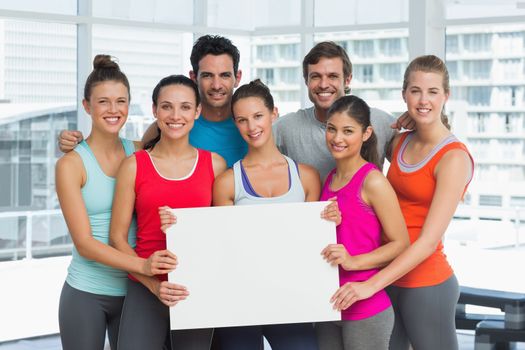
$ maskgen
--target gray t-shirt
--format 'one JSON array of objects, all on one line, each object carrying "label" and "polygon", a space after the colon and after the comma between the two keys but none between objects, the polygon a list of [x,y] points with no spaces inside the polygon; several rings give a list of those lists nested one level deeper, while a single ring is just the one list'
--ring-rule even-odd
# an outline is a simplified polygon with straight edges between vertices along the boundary
[{"label": "gray t-shirt", "polygon": [[[296,112],[285,115],[277,119],[273,126],[273,131],[276,144],[281,152],[299,163],[304,163],[312,166],[318,170],[323,181],[328,173],[335,167],[335,162],[330,153],[326,145],[325,138],[325,124],[320,122],[315,118],[314,111],[314,106],[306,109],[301,109]],[[371,108],[371,123],[377,138],[379,159],[380,164],[382,167],[385,157],[385,145],[392,138],[394,131],[389,126],[395,121],[391,115],[381,110],[375,108]]]}]

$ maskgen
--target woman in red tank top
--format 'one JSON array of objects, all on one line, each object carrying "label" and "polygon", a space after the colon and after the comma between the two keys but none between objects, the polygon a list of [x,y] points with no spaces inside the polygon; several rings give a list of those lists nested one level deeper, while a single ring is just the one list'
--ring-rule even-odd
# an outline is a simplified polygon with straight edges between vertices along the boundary
[{"label": "woman in red tank top", "polygon": [[[166,205],[175,208],[211,206],[213,179],[225,170],[226,166],[224,159],[217,154],[195,148],[189,144],[189,133],[200,114],[201,108],[196,84],[190,79],[181,75],[173,75],[162,79],[153,90],[153,114],[157,120],[158,136],[144,145],[144,150],[137,152],[123,162],[118,172],[111,224],[110,237],[111,244],[127,254],[147,257],[161,247],[166,247],[166,238],[160,227],[159,208]],[[119,334],[119,349],[161,349],[170,342],[169,331],[169,306],[173,306],[186,298],[189,293],[184,286],[166,282],[166,274],[157,278],[132,273],[128,286],[128,291],[123,308]],[[209,349],[212,330],[185,330],[172,332],[172,340],[179,349]],[[127,232],[134,213],[137,219],[137,242],[134,250],[128,243]]]},{"label": "woman in red tank top", "polygon": [[454,314],[460,288],[442,250],[442,239],[458,205],[462,198],[472,177],[473,161],[466,147],[451,134],[447,118],[442,112],[450,93],[448,72],[443,61],[435,56],[429,55],[416,58],[410,63],[405,72],[403,86],[403,95],[410,116],[416,124],[415,131],[395,136],[392,145],[391,165],[387,177],[395,190],[409,231],[411,246],[386,267],[366,282],[354,283],[351,302],[367,298],[388,285],[395,284],[388,291],[396,313],[395,325],[390,344],[390,349],[408,349],[410,343],[414,349],[457,349]]}]

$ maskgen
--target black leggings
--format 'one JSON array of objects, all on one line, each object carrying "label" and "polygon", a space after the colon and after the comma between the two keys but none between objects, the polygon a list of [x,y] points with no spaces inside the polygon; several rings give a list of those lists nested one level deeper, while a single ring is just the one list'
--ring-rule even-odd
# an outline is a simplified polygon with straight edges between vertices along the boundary
[{"label": "black leggings", "polygon": [[395,314],[395,321],[390,343],[390,350],[408,350],[410,343],[415,350],[458,350],[458,344],[455,326],[455,311],[457,302],[459,298],[459,286],[456,278],[453,274],[450,278],[440,284],[434,286],[414,288],[406,288],[391,286],[386,289],[393,305]]},{"label": "black leggings", "polygon": [[62,346],[64,350],[103,350],[107,331],[111,349],[116,350],[120,320],[124,297],[100,295],[86,292],[74,288],[65,282],[61,293],[59,307],[59,324]]},{"label": "black leggings", "polygon": [[[128,283],[128,291],[122,311],[122,320],[120,328],[118,345],[121,350],[157,350],[166,349],[165,345],[170,343],[170,329],[169,308],[165,305],[143,285],[139,282],[130,281]],[[186,350],[208,350],[210,347],[213,329],[191,329],[187,330],[171,331],[171,337],[172,349],[177,350],[181,349]]]}]

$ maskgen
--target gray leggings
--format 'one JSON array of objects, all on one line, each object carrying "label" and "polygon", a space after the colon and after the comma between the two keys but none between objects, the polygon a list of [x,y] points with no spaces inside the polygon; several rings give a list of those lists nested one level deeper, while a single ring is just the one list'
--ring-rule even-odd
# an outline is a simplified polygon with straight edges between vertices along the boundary
[{"label": "gray leggings", "polygon": [[113,350],[117,349],[117,339],[121,313],[124,297],[99,295],[82,291],[74,288],[65,282],[62,289],[59,305],[59,324],[62,346],[64,350],[102,350],[105,344],[106,330],[107,329],[110,345]]},{"label": "gray leggings", "polygon": [[394,323],[394,313],[392,307],[389,308],[371,317],[361,320],[355,320],[316,323],[315,326],[320,350],[387,350],[391,333]]},{"label": "gray leggings", "polygon": [[410,343],[415,350],[458,350],[458,345],[455,324],[455,310],[459,295],[459,286],[455,274],[444,282],[435,286],[415,288],[405,288],[393,286],[388,287],[387,291],[394,307],[395,317],[395,323],[390,343],[390,350],[408,350]]},{"label": "gray leggings", "polygon": [[[165,345],[170,343],[170,331],[169,308],[165,305],[141,283],[129,280],[128,285],[128,290],[123,307],[121,323],[120,327],[118,349],[127,350],[157,350],[166,349]],[[181,349],[188,350],[207,350],[210,348],[213,329],[193,329],[187,330],[171,331],[171,337],[172,349],[177,350]]]}]

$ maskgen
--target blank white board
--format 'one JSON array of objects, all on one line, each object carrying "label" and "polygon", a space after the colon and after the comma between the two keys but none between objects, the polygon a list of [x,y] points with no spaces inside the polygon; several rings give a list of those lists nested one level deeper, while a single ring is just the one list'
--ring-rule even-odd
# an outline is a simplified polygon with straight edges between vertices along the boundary
[{"label": "blank white board", "polygon": [[190,293],[187,299],[170,308],[171,329],[208,328],[234,326],[309,322],[340,320],[340,313],[332,309],[329,299],[339,286],[338,271],[324,260],[319,252],[328,244],[336,242],[335,223],[320,218],[320,213],[329,202],[296,203],[181,209],[172,209],[178,220],[167,232],[167,247],[178,256],[179,265],[168,277],[170,282],[186,285]]}]

